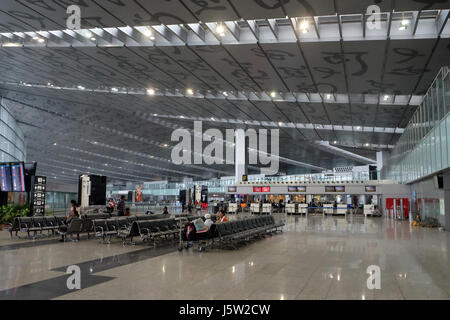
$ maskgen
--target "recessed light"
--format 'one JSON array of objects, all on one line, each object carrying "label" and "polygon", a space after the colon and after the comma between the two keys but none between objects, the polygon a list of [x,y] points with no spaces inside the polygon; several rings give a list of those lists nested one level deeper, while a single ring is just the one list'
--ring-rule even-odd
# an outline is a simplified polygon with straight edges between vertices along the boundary
[{"label": "recessed light", "polygon": [[193,89],[189,88],[185,91],[190,95],[193,95],[194,93]]},{"label": "recessed light", "polygon": [[270,94],[271,97],[274,98],[276,97],[276,92],[274,91],[273,90]]},{"label": "recessed light", "polygon": [[365,143],[364,146],[367,146],[365,147],[369,146],[369,143]]},{"label": "recessed light", "polygon": [[220,24],[217,24],[215,31],[222,36],[224,35],[225,29],[222,23],[218,23]]},{"label": "recessed light", "polygon": [[309,22],[305,19],[303,20],[302,20],[299,27],[302,32],[303,33],[307,33],[309,28]]},{"label": "recessed light", "polygon": [[335,140],[334,139],[333,144],[337,144],[337,141]]},{"label": "recessed light", "polygon": [[150,89],[146,89],[148,90],[146,91],[148,95],[154,95],[155,94],[155,90],[151,88],[148,88]]}]

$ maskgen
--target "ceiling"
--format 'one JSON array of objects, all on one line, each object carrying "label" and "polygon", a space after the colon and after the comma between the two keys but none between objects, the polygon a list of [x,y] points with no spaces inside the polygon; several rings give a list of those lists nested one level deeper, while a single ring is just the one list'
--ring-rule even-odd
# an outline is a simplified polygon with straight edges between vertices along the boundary
[{"label": "ceiling", "polygon": [[[439,69],[450,64],[450,27],[448,21],[449,1],[423,1],[403,0],[391,1],[295,0],[133,1],[81,0],[82,28],[90,28],[94,40],[64,31],[67,1],[2,0],[0,7],[0,87],[1,103],[13,113],[24,131],[28,161],[38,161],[38,172],[58,181],[73,182],[80,173],[104,174],[113,180],[134,181],[201,179],[234,175],[234,165],[177,165],[170,162],[172,148],[177,142],[171,141],[172,130],[180,128],[193,129],[193,120],[202,120],[204,129],[248,128],[280,130],[280,173],[316,172],[333,167],[366,164],[375,158],[376,151],[389,150],[397,141]],[[351,21],[351,17],[363,19],[367,7],[375,2],[383,12],[390,12],[383,26],[387,31],[383,36],[367,33],[361,21]],[[311,17],[310,36],[302,39],[285,17]],[[411,24],[407,34],[397,33],[394,12],[411,12]],[[149,41],[135,34],[138,26],[151,26],[157,40]],[[228,21],[223,41],[214,34],[214,23]],[[336,13],[344,15],[334,23],[333,17]],[[154,95],[145,94],[149,87],[155,91]],[[193,89],[192,95],[185,92],[187,88]],[[43,38],[43,43],[36,43],[37,38]],[[358,30],[364,33],[351,37]],[[255,165],[249,171],[257,173]]]}]

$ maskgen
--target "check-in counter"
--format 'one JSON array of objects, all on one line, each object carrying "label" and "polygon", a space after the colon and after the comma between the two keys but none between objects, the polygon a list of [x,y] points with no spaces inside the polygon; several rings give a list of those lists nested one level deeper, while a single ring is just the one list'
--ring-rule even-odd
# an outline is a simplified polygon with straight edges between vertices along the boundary
[{"label": "check-in counter", "polygon": [[339,204],[337,205],[336,214],[345,215],[346,217],[347,211],[347,205],[345,204]]},{"label": "check-in counter", "polygon": [[364,204],[364,208],[363,210],[364,216],[373,215],[374,213],[374,205],[372,204],[366,204],[365,206]]},{"label": "check-in counter", "polygon": [[272,210],[272,204],[270,203],[264,203],[262,206],[262,213],[271,214]]},{"label": "check-in counter", "polygon": [[238,208],[237,203],[229,203],[228,208],[228,213],[233,213],[233,214],[237,213]]},{"label": "check-in counter", "polygon": [[334,208],[333,204],[323,204],[323,215],[331,214],[331,215],[333,214]]},{"label": "check-in counter", "polygon": [[260,204],[258,203],[251,203],[250,207],[251,213],[255,213],[259,214],[260,212]]},{"label": "check-in counter", "polygon": [[308,210],[307,207],[308,209],[308,204],[307,204],[302,203],[298,204],[298,212],[299,214],[303,214],[307,215]]},{"label": "check-in counter", "polygon": [[286,212],[289,214],[295,214],[296,212],[296,204],[294,203],[287,203],[285,209],[286,207]]}]

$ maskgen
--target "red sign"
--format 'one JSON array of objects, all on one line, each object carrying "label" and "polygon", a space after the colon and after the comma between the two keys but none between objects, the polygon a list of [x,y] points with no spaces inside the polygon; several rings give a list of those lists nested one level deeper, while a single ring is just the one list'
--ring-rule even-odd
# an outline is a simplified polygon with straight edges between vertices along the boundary
[{"label": "red sign", "polygon": [[262,188],[260,187],[253,187],[253,192],[261,192],[262,190]]},{"label": "red sign", "polygon": [[262,192],[270,192],[270,187],[262,187]]}]

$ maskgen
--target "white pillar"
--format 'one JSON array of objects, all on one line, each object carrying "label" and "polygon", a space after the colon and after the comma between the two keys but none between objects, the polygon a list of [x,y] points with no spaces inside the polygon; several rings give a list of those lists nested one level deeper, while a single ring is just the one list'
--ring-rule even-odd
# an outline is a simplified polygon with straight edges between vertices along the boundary
[{"label": "white pillar", "polygon": [[384,160],[385,160],[386,153],[382,151],[380,151],[376,153],[377,170],[380,171],[382,169]]},{"label": "white pillar", "polygon": [[246,172],[246,140],[245,131],[242,129],[237,129],[235,132],[235,175],[236,183],[242,181],[242,176],[247,173]]}]

